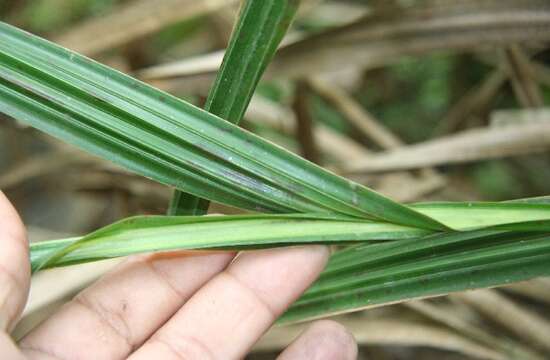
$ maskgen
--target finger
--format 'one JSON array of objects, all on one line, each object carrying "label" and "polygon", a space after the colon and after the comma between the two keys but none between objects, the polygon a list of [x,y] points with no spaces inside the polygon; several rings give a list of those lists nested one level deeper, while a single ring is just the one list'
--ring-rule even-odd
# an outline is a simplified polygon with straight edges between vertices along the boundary
[{"label": "finger", "polygon": [[17,213],[3,193],[0,190],[0,300],[0,330],[11,329],[14,325],[24,306],[28,295],[30,278],[30,267],[28,253],[28,245],[24,227]]},{"label": "finger", "polygon": [[122,359],[142,343],[169,318],[207,281],[226,267],[233,257],[233,253],[213,253],[191,256],[187,253],[175,252],[134,257],[119,266],[96,283],[78,295],[58,312],[26,337],[20,344],[30,358],[39,353],[63,359]]},{"label": "finger", "polygon": [[296,340],[285,349],[278,358],[278,360],[353,360],[357,358],[357,345],[353,336],[345,327],[333,321],[324,320],[316,322],[302,333]]},{"label": "finger", "polygon": [[275,320],[314,280],[322,270],[328,258],[328,249],[323,246],[310,246],[249,252],[240,254],[231,265],[202,288],[141,348],[132,355],[130,359],[149,359],[154,358],[159,360],[184,359],[231,359],[242,358],[250,348]]}]

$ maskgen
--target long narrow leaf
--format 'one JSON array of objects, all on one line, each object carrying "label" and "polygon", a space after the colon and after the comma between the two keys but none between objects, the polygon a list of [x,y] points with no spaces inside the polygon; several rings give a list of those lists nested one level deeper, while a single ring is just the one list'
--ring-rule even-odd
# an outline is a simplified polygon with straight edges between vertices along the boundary
[{"label": "long narrow leaf", "polygon": [[234,206],[258,211],[336,213],[381,220],[414,227],[438,230],[447,229],[442,224],[405,206],[396,203],[362,186],[335,175],[213,115],[100,64],[5,24],[0,23],[0,111],[85,150],[124,166],[135,172],[200,197]]},{"label": "long narrow leaf", "polygon": [[178,217],[156,216],[130,218],[108,226],[90,234],[86,237],[36,243],[31,245],[31,262],[33,271],[43,268],[65,265],[152,251],[184,249],[247,249],[313,243],[331,243],[335,242],[346,243],[355,241],[388,240],[417,237],[428,233],[430,231],[385,223],[379,223],[356,219],[328,216],[301,214],[291,215],[250,215],[209,217],[197,216]]},{"label": "long narrow leaf", "polygon": [[299,321],[362,309],[379,305],[399,302],[416,298],[435,296],[463,290],[495,286],[542,276],[550,275],[550,234],[536,235],[521,233],[507,233],[486,230],[480,231],[429,236],[419,240],[355,246],[335,254],[331,259],[325,271],[307,292],[279,319],[282,323]]},{"label": "long narrow leaf", "polygon": [[[429,234],[429,231],[408,227],[345,217],[313,214],[290,214],[286,215],[244,215],[213,217],[134,217],[108,226],[81,238],[42,242],[31,245],[31,263],[34,271],[45,268],[145,252],[181,249],[245,249],[311,243],[346,243],[354,241],[393,240],[416,237]],[[416,205],[435,219],[453,222],[449,224],[460,230],[476,229],[481,227],[492,233],[503,233],[507,231],[540,232],[550,232],[550,204],[512,203],[468,203],[460,204],[436,203]]]},{"label": "long narrow leaf", "polygon": [[[241,121],[259,80],[276,51],[277,47],[285,34],[297,9],[299,1],[295,0],[267,0],[261,1],[247,0],[243,4],[222,63],[214,84],[209,93],[205,106],[205,110],[232,123],[237,124]],[[209,205],[208,201],[176,190],[170,203],[168,215],[200,215],[206,213]]]},{"label": "long narrow leaf", "polygon": [[411,207],[419,212],[431,217],[451,228],[463,230],[471,230],[503,224],[510,224],[531,221],[545,220],[549,219],[550,211],[550,205],[540,202],[522,203],[510,202],[502,203],[480,202],[451,203],[447,202],[414,204]]},{"label": "long narrow leaf", "polygon": [[[263,215],[220,217],[148,217],[132,218],[99,230],[86,237],[36,243],[31,245],[31,261],[34,270],[46,261],[46,267],[67,265],[142,252],[178,249],[245,249],[313,243],[347,243],[351,241],[362,241],[367,243],[348,248],[333,255],[326,269],[314,284],[280,319],[282,323],[299,321],[417,298],[441,295],[455,291],[500,285],[550,274],[550,233],[550,221],[546,220],[542,228],[537,222],[513,223],[511,229],[521,224],[523,232],[511,232],[502,225],[483,230],[427,235],[428,231],[401,226],[340,217],[297,214],[293,215]],[[379,243],[380,240],[401,240]],[[548,231],[540,235],[541,230]]]}]

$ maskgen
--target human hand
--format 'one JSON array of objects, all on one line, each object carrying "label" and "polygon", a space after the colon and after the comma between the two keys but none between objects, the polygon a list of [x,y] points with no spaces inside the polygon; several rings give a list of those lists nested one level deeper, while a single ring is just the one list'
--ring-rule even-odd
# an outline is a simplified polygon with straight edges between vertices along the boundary
[{"label": "human hand", "polygon": [[[234,253],[215,253],[196,255],[178,252],[131,257],[97,282],[83,291],[23,339],[17,347],[8,334],[15,324],[24,306],[28,294],[30,279],[30,269],[25,231],[22,222],[5,196],[0,191],[0,359],[26,359],[62,360],[85,359],[235,359],[244,357],[253,345],[278,317],[314,280],[322,270],[328,258],[327,247],[314,246],[265,250],[242,253],[234,260]],[[353,337],[341,326],[331,321],[321,321],[312,325],[281,354],[279,359],[356,359],[357,350]]]}]

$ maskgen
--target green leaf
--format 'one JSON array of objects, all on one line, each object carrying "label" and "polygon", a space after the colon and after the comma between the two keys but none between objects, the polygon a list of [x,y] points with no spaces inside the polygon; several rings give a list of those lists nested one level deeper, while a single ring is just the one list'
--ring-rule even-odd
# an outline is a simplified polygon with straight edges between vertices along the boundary
[{"label": "green leaf", "polygon": [[167,215],[186,215],[191,216],[202,215],[206,214],[210,203],[208,200],[201,198],[191,194],[180,191],[176,189],[173,194],[167,211]]},{"label": "green leaf", "polygon": [[246,0],[242,6],[238,21],[232,35],[216,80],[210,92],[204,109],[232,123],[238,123],[242,118],[251,99],[257,84],[287,31],[298,8],[299,0],[266,0],[262,1]]},{"label": "green leaf", "polygon": [[[31,264],[34,271],[44,268],[122,256],[138,253],[182,249],[222,249],[226,250],[281,246],[295,244],[320,243],[324,244],[407,239],[429,234],[428,230],[334,215],[306,214],[289,214],[287,215],[243,215],[212,217],[177,217],[147,216],[130,218],[108,226],[81,238],[42,242],[31,245]],[[494,233],[503,233],[507,230],[530,232],[550,231],[550,204],[508,203],[461,203],[455,204],[443,203],[413,205],[437,219],[452,219],[453,225],[461,231],[480,227],[480,222],[485,230]]]},{"label": "green leaf", "polygon": [[[96,231],[85,237],[35,243],[31,245],[31,263],[34,272],[41,267],[61,266],[144,252],[181,249],[215,249],[236,250],[315,243],[331,244],[346,244],[357,240],[364,243],[335,253],[331,258],[327,267],[315,284],[279,319],[281,323],[293,322],[423,297],[435,296],[468,289],[496,286],[550,274],[550,205],[534,206],[530,204],[503,203],[499,204],[457,204],[456,215],[473,209],[476,216],[481,209],[494,208],[502,215],[484,223],[488,228],[480,230],[428,235],[429,231],[402,226],[338,216],[312,214],[169,217],[163,216],[130,218]],[[423,210],[435,214],[443,207],[447,217],[451,210],[449,204],[422,204]],[[460,221],[465,228],[472,228],[478,217],[466,216]],[[507,216],[522,209],[526,209],[517,219]],[[470,218],[471,224],[464,220]]]},{"label": "green leaf", "polygon": [[[239,124],[251,99],[260,78],[271,59],[288,28],[300,2],[296,0],[267,0],[261,1],[247,0],[243,4],[222,63],[214,84],[209,93],[205,106],[205,110],[234,124]],[[201,215],[207,212],[209,202],[189,194],[184,194],[176,190],[170,203],[168,215]]]},{"label": "green leaf", "polygon": [[362,218],[377,219],[397,224],[435,230],[446,230],[442,224],[405,206],[396,203],[360,185],[333,174],[281,148],[200,109],[107,67],[3,23],[0,23],[0,111],[47,133],[159,182],[170,185],[199,197],[250,210],[271,212],[338,213]]},{"label": "green leaf", "polygon": [[513,282],[526,280],[539,276],[550,276],[550,234],[536,235],[527,233],[505,232],[494,230],[477,231],[434,235],[415,240],[404,240],[387,243],[355,246],[333,254],[326,269],[321,276],[305,294],[280,318],[279,322],[283,323],[300,321],[387,304],[418,298],[435,296],[457,291],[502,285]]},{"label": "green leaf", "polygon": [[228,250],[283,246],[297,244],[366,241],[371,240],[390,240],[417,237],[430,231],[385,223],[379,223],[345,217],[304,214],[290,214],[288,215],[257,215],[173,217],[163,216],[146,216],[129,218],[103,228],[84,237],[35,243],[31,244],[31,263],[33,271],[45,268],[85,262],[145,252],[188,249],[223,249]]},{"label": "green leaf", "polygon": [[519,223],[543,220],[549,219],[550,213],[550,208],[548,203],[524,202],[476,202],[454,203],[450,202],[428,203],[424,203],[411,205],[411,207],[421,213],[433,218],[451,228],[463,230],[470,230],[495,226],[497,225]]}]

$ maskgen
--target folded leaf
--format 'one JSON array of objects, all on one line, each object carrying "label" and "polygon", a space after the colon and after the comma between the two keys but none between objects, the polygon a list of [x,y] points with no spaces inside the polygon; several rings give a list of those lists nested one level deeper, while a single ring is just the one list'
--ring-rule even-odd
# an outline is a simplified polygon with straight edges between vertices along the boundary
[{"label": "folded leaf", "polygon": [[125,167],[139,174],[200,197],[233,206],[258,211],[276,212],[335,213],[387,221],[392,223],[434,230],[447,229],[442,224],[403,205],[398,204],[363,186],[335,175],[283,149],[213,115],[107,67],[3,23],[0,23],[0,111],[56,137]]},{"label": "folded leaf", "polygon": [[354,246],[333,255],[326,269],[321,276],[305,294],[280,318],[279,322],[283,323],[300,321],[342,313],[419,298],[441,295],[464,290],[496,286],[543,276],[550,276],[550,234],[534,235],[530,233],[504,232],[493,230],[477,231],[434,235],[415,240],[404,240],[380,244]]},{"label": "folded leaf", "polygon": [[84,237],[35,243],[31,244],[31,263],[33,271],[45,268],[85,262],[146,252],[189,249],[213,249],[236,250],[314,243],[350,243],[356,241],[381,240],[390,240],[417,237],[428,233],[430,231],[385,223],[379,223],[344,217],[300,214],[288,215],[246,215],[205,217],[201,216],[174,217],[162,216],[145,216],[129,218],[103,228]]},{"label": "folded leaf", "polygon": [[[234,124],[239,124],[251,99],[257,84],[267,65],[275,53],[276,49],[286,32],[297,9],[299,1],[293,0],[265,0],[260,2],[252,0],[248,0],[243,3],[220,69],[213,86],[210,91],[205,106],[205,110]],[[209,201],[176,190],[170,203],[168,215],[201,215],[207,213]]]},{"label": "folded leaf", "polygon": [[[33,271],[45,268],[145,252],[161,251],[181,249],[245,249],[314,243],[339,243],[383,241],[415,238],[433,233],[433,231],[342,216],[314,214],[282,214],[280,215],[242,215],[211,217],[193,216],[182,217],[144,216],[126,219],[98,230],[84,237],[31,244],[31,260]],[[550,232],[550,204],[514,203],[434,203],[432,204],[417,204],[412,206],[435,218],[463,231],[480,228],[497,233],[503,233],[512,231],[531,232]]]}]

